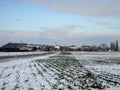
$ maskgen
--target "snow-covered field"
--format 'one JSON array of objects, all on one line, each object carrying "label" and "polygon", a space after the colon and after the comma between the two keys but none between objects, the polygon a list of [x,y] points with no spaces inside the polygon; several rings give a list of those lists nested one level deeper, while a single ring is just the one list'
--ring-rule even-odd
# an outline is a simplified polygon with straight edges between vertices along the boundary
[{"label": "snow-covered field", "polygon": [[[91,71],[95,75],[101,79],[101,81],[105,83],[106,84],[108,84],[108,87],[111,87],[107,90],[120,90],[120,52],[72,52],[73,55],[71,56],[73,56],[85,67]],[[112,88],[117,88],[115,89]]]},{"label": "snow-covered field", "polygon": [[0,63],[0,90],[120,90],[120,53],[110,52],[71,52],[69,53],[65,52],[61,52],[63,53],[58,52],[50,55],[40,56],[30,58],[26,58],[22,60],[17,59],[13,61],[5,62]]}]

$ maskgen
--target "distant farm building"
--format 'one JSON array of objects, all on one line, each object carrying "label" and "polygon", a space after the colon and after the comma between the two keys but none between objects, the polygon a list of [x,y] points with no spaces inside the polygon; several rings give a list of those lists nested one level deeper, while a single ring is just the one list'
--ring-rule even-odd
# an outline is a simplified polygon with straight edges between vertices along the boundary
[{"label": "distant farm building", "polygon": [[30,48],[26,45],[29,45],[25,43],[8,43],[4,45],[0,48],[4,51],[28,51],[33,49],[31,48]]}]

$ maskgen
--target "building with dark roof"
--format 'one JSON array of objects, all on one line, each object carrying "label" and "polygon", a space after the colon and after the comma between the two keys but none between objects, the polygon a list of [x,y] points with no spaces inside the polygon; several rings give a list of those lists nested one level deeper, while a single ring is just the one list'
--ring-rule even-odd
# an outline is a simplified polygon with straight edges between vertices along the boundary
[{"label": "building with dark roof", "polygon": [[3,51],[27,51],[28,49],[27,44],[25,43],[10,43],[12,42],[8,43],[2,46],[1,49]]}]

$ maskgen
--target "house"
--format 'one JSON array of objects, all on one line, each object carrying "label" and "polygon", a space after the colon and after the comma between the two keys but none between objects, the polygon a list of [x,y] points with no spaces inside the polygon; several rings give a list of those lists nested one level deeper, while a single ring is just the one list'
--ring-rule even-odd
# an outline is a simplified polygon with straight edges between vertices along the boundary
[{"label": "house", "polygon": [[77,46],[73,45],[69,47],[71,51],[80,51],[80,49],[81,51],[80,46]]}]

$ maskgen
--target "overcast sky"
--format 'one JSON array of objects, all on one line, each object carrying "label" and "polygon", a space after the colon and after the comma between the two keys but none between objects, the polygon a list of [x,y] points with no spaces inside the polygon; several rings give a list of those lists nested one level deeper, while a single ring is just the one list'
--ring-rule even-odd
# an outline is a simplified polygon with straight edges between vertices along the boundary
[{"label": "overcast sky", "polygon": [[0,46],[8,42],[18,42],[22,41],[28,43],[44,44],[48,44],[52,45],[55,42],[62,45],[75,45],[92,44],[109,43],[113,41],[118,40],[120,41],[120,0],[0,0]]}]

